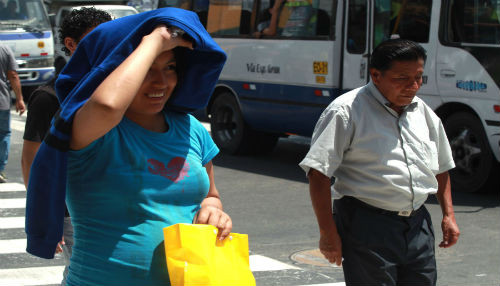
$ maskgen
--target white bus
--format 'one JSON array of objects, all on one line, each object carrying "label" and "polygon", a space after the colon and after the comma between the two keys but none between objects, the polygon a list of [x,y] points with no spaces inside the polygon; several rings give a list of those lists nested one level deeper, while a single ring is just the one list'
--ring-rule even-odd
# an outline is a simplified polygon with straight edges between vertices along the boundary
[{"label": "white bus", "polygon": [[28,97],[32,90],[38,86],[47,82],[53,78],[54,74],[54,53],[53,36],[48,16],[42,0],[8,0],[4,1],[0,0],[0,40],[12,49],[19,67],[18,73],[20,78],[24,97]]},{"label": "white bus", "polygon": [[321,112],[331,101],[344,92],[366,84],[369,80],[368,67],[371,52],[378,43],[393,36],[417,41],[426,49],[428,55],[424,75],[424,83],[418,95],[430,105],[443,121],[452,147],[457,167],[451,171],[454,188],[471,192],[479,190],[488,184],[497,184],[500,153],[500,0],[345,0],[194,0],[160,0],[159,6],[175,6],[196,11],[210,33],[227,53],[228,60],[206,111],[211,121],[212,136],[222,150],[231,153],[262,152],[273,148],[279,136],[290,134],[310,136]]}]

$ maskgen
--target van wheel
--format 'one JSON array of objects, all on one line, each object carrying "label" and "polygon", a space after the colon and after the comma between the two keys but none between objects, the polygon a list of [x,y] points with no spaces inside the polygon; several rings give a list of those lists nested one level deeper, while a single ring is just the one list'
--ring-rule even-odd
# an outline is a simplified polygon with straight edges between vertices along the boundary
[{"label": "van wheel", "polygon": [[493,177],[493,173],[496,165],[480,120],[475,116],[466,112],[460,112],[450,116],[445,122],[444,126],[450,143],[456,167],[450,171],[452,189],[463,192],[476,192],[482,190]]},{"label": "van wheel", "polygon": [[229,92],[225,92],[216,98],[210,110],[211,117],[210,119],[212,136],[215,142],[221,150],[223,152],[231,154],[260,154],[272,151],[278,140],[278,136],[271,134],[254,131],[245,123],[239,107],[233,95]]}]

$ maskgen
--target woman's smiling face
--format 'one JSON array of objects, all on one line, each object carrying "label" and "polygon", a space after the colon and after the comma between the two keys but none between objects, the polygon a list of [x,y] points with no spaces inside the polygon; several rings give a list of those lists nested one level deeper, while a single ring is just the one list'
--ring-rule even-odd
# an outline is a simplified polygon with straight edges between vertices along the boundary
[{"label": "woman's smiling face", "polygon": [[156,58],[145,77],[143,82],[137,94],[127,110],[127,114],[135,113],[136,114],[152,115],[162,111],[164,106],[170,97],[177,83],[176,58],[175,60],[174,52],[170,50],[162,53]]}]

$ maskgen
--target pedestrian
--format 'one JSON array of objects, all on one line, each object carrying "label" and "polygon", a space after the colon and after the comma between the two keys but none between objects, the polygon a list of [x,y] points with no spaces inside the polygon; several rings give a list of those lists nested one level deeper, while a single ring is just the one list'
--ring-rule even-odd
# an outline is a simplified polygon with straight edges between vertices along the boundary
[{"label": "pedestrian", "polygon": [[[24,181],[27,189],[31,165],[43,139],[49,130],[52,118],[60,106],[54,87],[57,76],[47,84],[36,89],[29,98],[28,105],[28,111],[23,139],[24,139],[21,162]],[[100,24],[112,20],[111,16],[107,12],[91,7],[81,7],[83,8],[72,10],[63,20],[59,32],[59,41],[63,46],[62,50],[69,56],[73,54],[82,38]],[[73,227],[71,223],[71,218],[66,208],[63,226],[63,236],[56,249],[56,253],[62,253],[65,265],[61,285],[66,285],[66,279],[69,268],[73,242]]]},{"label": "pedestrian", "polygon": [[[55,87],[62,103],[60,114],[55,117],[51,131],[42,144],[34,160],[28,187],[27,218],[28,252],[42,257],[49,256],[54,242],[50,230],[58,228],[58,217],[36,200],[37,196],[47,197],[47,202],[57,204],[65,195],[74,228],[74,245],[66,285],[170,285],[164,251],[163,228],[176,223],[198,223],[215,225],[219,230],[219,239],[225,239],[232,227],[231,219],[223,210],[219,194],[215,186],[212,159],[219,151],[206,130],[188,111],[206,104],[213,89],[226,57],[203,27],[195,13],[175,8],[163,8],[122,18],[102,24],[82,40],[79,47],[59,77]],[[68,144],[65,189],[52,188],[44,175],[60,166],[66,166],[64,162],[53,163],[62,157],[63,152],[52,150]],[[189,37],[182,31],[170,26],[176,26],[189,33]],[[62,140],[66,136],[70,137],[67,143]]]},{"label": "pedestrian", "polygon": [[10,144],[11,131],[10,124],[10,112],[11,102],[10,89],[8,83],[9,83],[16,96],[15,104],[16,106],[16,112],[19,112],[19,116],[23,114],[25,110],[25,105],[23,99],[20,80],[17,72],[18,66],[16,62],[14,54],[10,48],[2,43],[0,43],[0,183],[5,183],[7,178],[4,172],[8,159]]},{"label": "pedestrian", "polygon": [[[416,94],[422,83],[426,56],[425,51],[419,44],[406,40],[398,39],[383,42],[373,51],[370,62],[371,83],[344,94],[333,101],[320,116],[313,133],[310,150],[300,164],[309,178],[311,199],[320,230],[319,248],[322,254],[332,263],[343,266],[346,285],[435,285],[437,277],[435,257],[435,241],[431,218],[424,204],[429,194],[436,194],[443,214],[442,223],[443,241],[438,245],[445,248],[450,247],[458,241],[459,233],[453,210],[448,170],[454,167],[451,150],[441,121],[432,110]],[[332,218],[331,192],[330,187],[332,176],[336,179],[333,185],[334,205]]]}]

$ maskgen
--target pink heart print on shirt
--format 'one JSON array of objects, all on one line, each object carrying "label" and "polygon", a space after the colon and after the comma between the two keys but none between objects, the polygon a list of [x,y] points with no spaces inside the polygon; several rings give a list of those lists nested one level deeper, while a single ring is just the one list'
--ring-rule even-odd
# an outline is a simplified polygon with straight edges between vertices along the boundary
[{"label": "pink heart print on shirt", "polygon": [[189,164],[185,158],[179,157],[174,157],[169,162],[166,167],[162,162],[155,159],[148,159],[148,163],[152,165],[148,167],[149,172],[155,175],[159,175],[168,179],[176,183],[184,179],[184,177],[188,176],[187,174],[190,168]]}]

